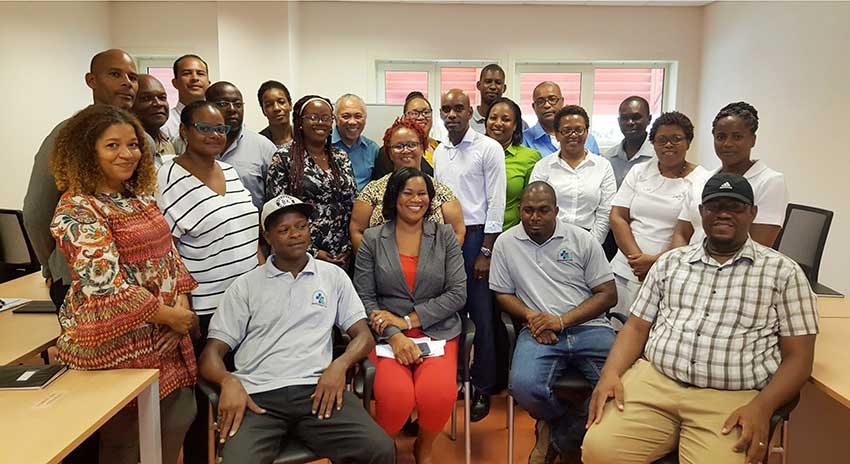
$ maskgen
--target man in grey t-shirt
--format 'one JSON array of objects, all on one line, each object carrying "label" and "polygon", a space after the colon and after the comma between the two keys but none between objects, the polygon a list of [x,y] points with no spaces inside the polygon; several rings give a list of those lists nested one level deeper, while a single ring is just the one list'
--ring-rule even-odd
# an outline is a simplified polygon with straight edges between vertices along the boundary
[{"label": "man in grey t-shirt", "polygon": [[585,230],[558,220],[558,209],[554,190],[546,182],[532,182],[523,192],[520,205],[521,223],[498,236],[493,252],[489,283],[501,308],[524,325],[517,338],[510,376],[510,393],[538,422],[536,429],[537,443],[529,458],[530,463],[553,462],[556,454],[560,454],[563,463],[581,463],[581,442],[587,415],[587,403],[578,409],[557,398],[552,391],[551,385],[569,369],[578,369],[593,385],[598,379],[598,374],[614,341],[614,331],[603,314],[616,304],[617,296],[611,268],[599,243]]},{"label": "man in grey t-shirt", "polygon": [[[365,310],[345,272],[338,267],[315,259],[306,253],[310,242],[309,218],[312,207],[291,196],[281,195],[264,204],[261,216],[265,238],[275,253],[264,264],[239,277],[226,292],[210,323],[208,341],[201,357],[200,368],[202,377],[221,386],[218,416],[220,438],[225,444],[222,454],[224,462],[271,463],[278,454],[281,440],[290,434],[317,454],[334,462],[389,464],[394,462],[394,442],[371,418],[351,392],[345,391],[346,370],[369,354],[376,345],[366,322]],[[344,353],[332,360],[332,326],[347,332],[351,339]],[[223,357],[234,349],[235,373],[226,371]]]}]

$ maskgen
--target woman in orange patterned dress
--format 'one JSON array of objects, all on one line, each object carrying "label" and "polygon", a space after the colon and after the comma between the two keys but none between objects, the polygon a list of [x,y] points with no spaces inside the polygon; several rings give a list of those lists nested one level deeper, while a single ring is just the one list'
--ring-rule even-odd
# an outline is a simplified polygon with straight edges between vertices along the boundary
[{"label": "woman in orange patterned dress", "polygon": [[[59,133],[51,160],[51,168],[59,190],[64,192],[55,211],[51,231],[71,270],[72,284],[59,313],[61,333],[57,343],[61,360],[71,368],[85,370],[128,368],[159,368],[163,463],[175,464],[184,435],[196,412],[192,386],[196,381],[196,364],[189,332],[198,326],[186,295],[197,285],[185,268],[173,245],[168,227],[155,201],[156,181],[152,156],[140,123],[126,111],[107,105],[92,105],[73,116]],[[139,455],[137,411],[128,406],[100,429],[100,463],[137,463]]]}]

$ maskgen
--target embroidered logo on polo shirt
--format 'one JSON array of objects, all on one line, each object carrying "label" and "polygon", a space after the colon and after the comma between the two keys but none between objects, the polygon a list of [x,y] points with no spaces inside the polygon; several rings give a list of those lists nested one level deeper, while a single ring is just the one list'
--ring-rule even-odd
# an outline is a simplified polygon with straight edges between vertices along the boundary
[{"label": "embroidered logo on polo shirt", "polygon": [[558,259],[557,257],[558,262],[565,263],[569,263],[573,261],[573,257],[569,250],[565,248],[561,248],[558,253]]},{"label": "embroidered logo on polo shirt", "polygon": [[315,291],[312,297],[312,304],[317,305],[324,307],[328,306],[327,305],[327,302],[325,294],[320,290],[316,290],[318,291]]}]

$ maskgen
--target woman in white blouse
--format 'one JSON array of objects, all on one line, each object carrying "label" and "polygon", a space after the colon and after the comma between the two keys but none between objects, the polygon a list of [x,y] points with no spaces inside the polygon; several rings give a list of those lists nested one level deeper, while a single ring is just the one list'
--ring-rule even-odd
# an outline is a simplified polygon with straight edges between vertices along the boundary
[{"label": "woman in white blouse", "polygon": [[608,160],[585,149],[584,145],[589,133],[589,119],[585,109],[576,105],[568,105],[559,110],[555,117],[556,136],[560,146],[559,151],[538,161],[532,171],[529,182],[544,181],[550,184],[556,192],[560,220],[587,229],[601,245],[604,241],[609,229],[609,216],[611,208],[611,202],[616,192],[616,182],[613,170]]},{"label": "woman in white blouse", "polygon": [[639,164],[630,170],[613,200],[610,222],[619,250],[612,263],[618,295],[618,303],[614,311],[628,315],[630,307],[648,270],[662,253],[669,249],[677,219],[689,190],[693,184],[703,185],[709,176],[708,171],[701,166],[688,162],[685,157],[694,136],[694,127],[688,117],[678,112],[663,113],[653,124],[649,137],[657,155],[657,161]]},{"label": "woman in white blouse", "polygon": [[[783,225],[788,196],[784,175],[770,168],[761,160],[751,160],[751,151],[756,142],[756,132],[758,128],[758,111],[746,102],[735,102],[727,105],[717,114],[712,124],[715,152],[721,163],[721,167],[710,174],[719,172],[741,175],[747,179],[751,185],[755,196],[755,205],[759,208],[756,217],[750,227],[750,236],[754,241],[771,248]],[[689,192],[686,202],[679,216],[673,240],[674,247],[701,242],[705,236],[700,215],[698,211],[703,185],[695,185]]]}]

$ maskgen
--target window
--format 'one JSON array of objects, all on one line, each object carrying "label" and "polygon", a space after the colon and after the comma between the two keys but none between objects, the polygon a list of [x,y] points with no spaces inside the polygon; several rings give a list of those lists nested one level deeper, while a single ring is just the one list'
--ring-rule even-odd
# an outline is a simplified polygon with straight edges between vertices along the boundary
[{"label": "window", "polygon": [[419,90],[428,98],[428,72],[424,71],[387,71],[384,76],[385,80],[384,103],[391,104],[404,104],[406,97],[411,91]]},{"label": "window", "polygon": [[174,107],[178,101],[178,94],[177,89],[173,86],[171,82],[174,76],[173,71],[173,61],[178,57],[136,57],[139,73],[144,74],[149,74],[157,78],[162,84],[166,91],[168,98],[169,108]]},{"label": "window", "polygon": [[671,71],[675,71],[675,63],[639,63],[607,63],[602,62],[579,64],[517,64],[516,70],[514,95],[519,95],[524,120],[530,125],[536,124],[537,119],[531,105],[533,89],[539,83],[548,80],[556,82],[560,85],[566,104],[578,104],[584,107],[591,118],[591,131],[603,151],[619,142],[622,138],[617,120],[619,104],[628,96],[637,95],[646,98],[650,105],[650,112],[654,118],[673,108],[672,87]]}]

